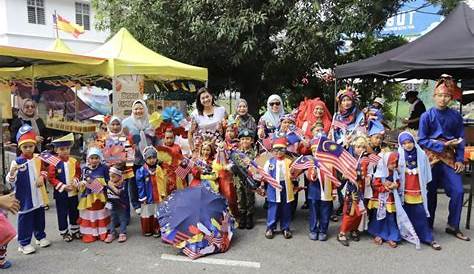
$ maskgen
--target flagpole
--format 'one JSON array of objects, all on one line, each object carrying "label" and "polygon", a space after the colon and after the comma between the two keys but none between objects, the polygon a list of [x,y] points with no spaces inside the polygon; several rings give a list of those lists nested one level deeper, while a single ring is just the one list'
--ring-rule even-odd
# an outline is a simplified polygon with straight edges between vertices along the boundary
[{"label": "flagpole", "polygon": [[57,21],[58,19],[57,14],[55,9],[54,12],[55,26],[56,32],[55,30],[56,35],[56,39],[60,38],[59,37],[58,28]]}]

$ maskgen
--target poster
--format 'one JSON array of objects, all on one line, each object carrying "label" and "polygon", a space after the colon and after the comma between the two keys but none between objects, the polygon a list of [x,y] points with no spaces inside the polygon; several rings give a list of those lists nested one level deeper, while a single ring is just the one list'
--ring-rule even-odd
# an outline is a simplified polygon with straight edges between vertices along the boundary
[{"label": "poster", "polygon": [[131,107],[134,101],[139,99],[143,99],[144,87],[144,77],[140,75],[122,75],[114,77],[113,86],[114,93],[113,94],[113,114],[121,118],[125,118],[131,114]]},{"label": "poster", "polygon": [[4,119],[10,119],[12,118],[11,91],[11,87],[7,84],[0,83],[0,100],[1,118]]}]

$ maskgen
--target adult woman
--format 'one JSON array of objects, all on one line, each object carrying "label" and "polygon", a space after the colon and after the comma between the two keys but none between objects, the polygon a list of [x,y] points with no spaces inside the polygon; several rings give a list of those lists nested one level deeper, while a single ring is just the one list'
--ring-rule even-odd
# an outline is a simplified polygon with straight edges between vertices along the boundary
[{"label": "adult woman", "polygon": [[357,105],[357,96],[356,92],[349,87],[344,90],[340,90],[338,94],[336,99],[338,104],[338,112],[334,114],[334,117],[331,131],[329,135],[332,136],[333,140],[340,144],[342,144],[346,147],[348,147],[356,133],[361,130],[365,128],[365,120],[363,112],[360,111]]},{"label": "adult woman", "polygon": [[16,136],[21,126],[26,123],[30,125],[33,129],[36,135],[37,148],[40,152],[44,148],[47,135],[47,130],[44,123],[42,119],[38,116],[37,105],[35,101],[31,99],[25,99],[18,113],[18,117],[12,121],[11,128],[11,142],[16,144]]},{"label": "adult woman", "polygon": [[283,103],[281,97],[275,94],[273,94],[268,98],[267,103],[267,110],[264,114],[260,119],[258,125],[258,136],[261,140],[270,134],[274,132],[275,130],[279,128],[280,124],[280,119],[284,114]]},{"label": "adult woman", "polygon": [[[122,125],[132,137],[133,142],[135,145],[135,149],[134,172],[144,164],[143,152],[145,147],[153,144],[154,135],[154,131],[149,123],[148,112],[148,108],[143,100],[136,100],[132,105],[132,115],[123,120]],[[131,202],[137,213],[140,213],[140,204],[138,201],[137,186],[134,177],[130,181],[129,189]]]},{"label": "adult woman", "polygon": [[212,133],[218,132],[222,135],[222,123],[227,116],[225,108],[217,105],[215,102],[215,99],[211,92],[206,88],[202,88],[197,92],[196,103],[196,109],[194,109],[191,115],[192,120],[192,124],[191,129],[188,133],[188,140],[191,150],[195,150],[194,143],[194,138],[198,138],[207,132]]},{"label": "adult woman", "polygon": [[235,118],[234,119],[237,126],[239,132],[244,129],[247,129],[255,133],[257,126],[255,119],[248,113],[248,104],[246,100],[242,98],[241,97],[237,103],[236,108]]},{"label": "adult woman", "polygon": [[306,137],[311,138],[313,137],[312,130],[316,123],[322,123],[323,127],[323,131],[328,135],[331,125],[331,121],[332,117],[325,103],[319,98],[309,100],[305,100],[301,102],[299,107],[296,119],[296,126],[301,129]]}]

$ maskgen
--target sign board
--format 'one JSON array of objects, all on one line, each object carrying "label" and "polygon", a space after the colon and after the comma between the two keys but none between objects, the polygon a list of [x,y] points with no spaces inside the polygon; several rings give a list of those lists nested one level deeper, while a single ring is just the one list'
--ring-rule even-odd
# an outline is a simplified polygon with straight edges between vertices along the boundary
[{"label": "sign board", "polygon": [[444,18],[443,16],[438,14],[440,10],[440,6],[430,4],[430,3],[425,0],[418,0],[414,1],[410,1],[404,4],[399,10],[396,15],[388,19],[381,33],[386,35],[391,34],[403,36],[407,38],[416,38],[426,33],[438,25]]},{"label": "sign board", "polygon": [[8,84],[4,84],[0,83],[0,98],[1,114],[1,118],[4,119],[11,119],[12,117],[12,107],[11,88]]},{"label": "sign board", "polygon": [[140,75],[122,75],[114,77],[113,82],[113,114],[121,118],[128,117],[131,113],[131,108],[134,101],[139,99],[143,99],[144,87],[144,77]]}]

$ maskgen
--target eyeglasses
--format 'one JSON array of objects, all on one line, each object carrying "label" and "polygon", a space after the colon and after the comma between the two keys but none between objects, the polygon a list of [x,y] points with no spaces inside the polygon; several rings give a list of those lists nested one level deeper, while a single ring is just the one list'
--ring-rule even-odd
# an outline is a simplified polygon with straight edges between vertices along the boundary
[{"label": "eyeglasses", "polygon": [[278,106],[280,105],[280,102],[272,102],[268,105],[273,106],[275,105]]},{"label": "eyeglasses", "polygon": [[273,151],[278,152],[285,152],[286,149],[284,148],[273,148]]}]

